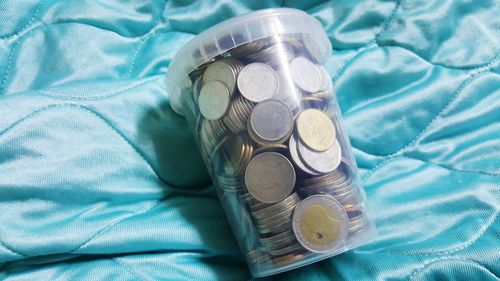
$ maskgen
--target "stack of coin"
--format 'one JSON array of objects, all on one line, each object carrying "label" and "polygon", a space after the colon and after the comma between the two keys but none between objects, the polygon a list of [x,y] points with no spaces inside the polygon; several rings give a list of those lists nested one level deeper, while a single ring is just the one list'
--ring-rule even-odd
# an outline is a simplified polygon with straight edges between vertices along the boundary
[{"label": "stack of coin", "polygon": [[296,239],[292,229],[292,219],[293,211],[296,205],[301,200],[295,192],[278,203],[271,204],[263,203],[248,193],[243,193],[242,198],[249,208],[251,216],[253,217],[259,233],[262,249],[274,258],[281,257],[298,253],[304,253],[303,249]]},{"label": "stack of coin", "polygon": [[223,121],[232,133],[236,134],[244,130],[246,127],[247,120],[254,105],[254,104],[243,97],[238,95],[233,101],[226,116],[224,116]]},{"label": "stack of coin", "polygon": [[356,180],[356,169],[352,162],[347,140],[338,126],[338,108],[329,104],[332,100],[332,82],[325,68],[318,64],[318,50],[303,37],[285,36],[281,38],[263,38],[239,46],[217,57],[189,74],[192,84],[192,107],[195,112],[195,125],[203,153],[211,167],[212,176],[227,210],[233,214],[229,216],[239,232],[238,238],[246,240],[243,246],[251,264],[282,265],[305,259],[314,253],[326,253],[344,246],[351,237],[362,233],[370,227],[363,205],[363,196]]},{"label": "stack of coin", "polygon": [[206,156],[210,159],[212,158],[215,147],[223,141],[228,135],[228,130],[224,123],[219,120],[216,121],[202,120],[199,134],[203,149],[206,153]]},{"label": "stack of coin", "polygon": [[291,60],[295,57],[295,51],[301,43],[297,40],[290,38],[272,37],[265,41],[265,46],[259,51],[249,55],[245,59],[249,62],[262,62],[273,66],[276,68],[282,67],[285,62],[289,62]]},{"label": "stack of coin", "polygon": [[215,148],[213,156],[211,159],[214,167],[215,176],[218,181],[224,183],[225,183],[226,188],[228,183],[237,187],[228,189],[239,189],[242,185],[243,178],[237,178],[242,176],[253,155],[253,148],[248,137],[244,135],[231,135],[227,137]]},{"label": "stack of coin", "polygon": [[361,198],[357,185],[355,185],[350,175],[346,174],[344,164],[343,167],[331,173],[315,178],[303,179],[299,184],[299,191],[307,197],[308,196],[318,194],[331,194],[335,199],[343,204],[356,204]]}]

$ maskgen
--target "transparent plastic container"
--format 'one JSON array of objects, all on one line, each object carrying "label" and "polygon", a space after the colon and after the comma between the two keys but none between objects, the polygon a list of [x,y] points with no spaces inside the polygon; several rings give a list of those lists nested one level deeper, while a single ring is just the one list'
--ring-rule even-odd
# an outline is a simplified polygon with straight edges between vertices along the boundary
[{"label": "transparent plastic container", "polygon": [[332,81],[323,65],[331,53],[331,45],[319,22],[300,10],[278,8],[258,11],[227,20],[201,33],[183,47],[174,58],[168,71],[166,81],[172,108],[186,118],[195,136],[233,231],[253,276],[260,277],[274,274],[309,264],[346,251],[366,242],[375,236],[375,229],[365,207],[365,194],[360,184],[350,144],[343,128],[339,108],[333,92]]}]

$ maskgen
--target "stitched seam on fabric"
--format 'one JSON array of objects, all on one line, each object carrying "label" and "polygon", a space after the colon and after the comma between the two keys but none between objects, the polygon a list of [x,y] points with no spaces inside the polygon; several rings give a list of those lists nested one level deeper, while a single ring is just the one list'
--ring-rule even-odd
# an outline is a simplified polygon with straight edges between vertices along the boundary
[{"label": "stitched seam on fabric", "polygon": [[441,164],[423,160],[415,157],[411,157],[406,155],[396,155],[398,156],[388,157],[384,158],[384,160],[380,162],[374,167],[364,174],[361,178],[362,181],[366,181],[371,175],[383,166],[384,166],[395,160],[397,160],[403,158],[416,160],[424,162],[433,165],[449,170],[458,172],[467,173],[478,174],[496,177],[500,177],[500,174],[487,172],[486,171],[472,170],[467,170],[459,169]]},{"label": "stitched seam on fabric", "polygon": [[[26,115],[15,122],[8,127],[4,130],[0,132],[0,137],[8,131],[13,128],[18,124],[24,121],[37,114],[53,108],[66,107],[73,107],[90,113],[95,116],[105,124],[116,134],[130,146],[149,167],[160,182],[167,184],[167,182],[160,178],[152,166],[134,145],[118,130],[99,114],[88,108],[80,105],[74,104],[61,104],[57,105],[51,105],[41,108]],[[159,200],[151,206],[142,211],[137,212],[129,216],[122,218],[118,218],[110,223],[110,224],[99,231],[94,235],[71,251],[69,251],[70,253],[76,251],[89,243],[117,223],[121,221],[129,218],[136,215],[142,214],[146,212],[159,205],[164,200]],[[7,249],[14,253],[25,257],[30,256],[13,249],[12,247],[6,246],[7,244],[0,240],[0,243]]]},{"label": "stitched seam on fabric", "polygon": [[364,46],[357,48],[359,50],[348,59],[347,60],[339,69],[332,78],[332,80],[336,80],[343,72],[346,68],[352,61],[363,53],[370,48],[375,45],[377,38],[387,30],[391,22],[393,21],[402,1],[403,0],[400,0],[396,1],[395,6],[392,10],[390,14],[383,24],[381,30],[375,35],[373,39],[367,42]]},{"label": "stitched seam on fabric", "polygon": [[466,258],[454,257],[446,256],[440,258],[429,261],[424,262],[423,265],[416,269],[408,276],[407,275],[407,279],[411,281],[412,280],[416,277],[416,275],[423,271],[424,269],[433,264],[440,261],[453,260],[459,261],[472,262],[471,263],[479,266],[498,278],[494,273],[483,265],[471,259]]},{"label": "stitched seam on fabric", "polygon": [[465,249],[469,247],[482,237],[495,221],[497,220],[499,213],[498,209],[495,209],[495,213],[490,217],[488,219],[486,223],[482,225],[481,229],[475,233],[474,237],[469,241],[460,246],[444,251],[431,252],[413,253],[409,253],[397,251],[380,251],[377,253],[385,253],[389,254],[416,257],[420,256],[421,257],[437,256],[442,255],[447,255],[455,253]]},{"label": "stitched seam on fabric", "polygon": [[489,72],[490,68],[498,61],[500,60],[500,53],[495,56],[493,60],[488,63],[487,65],[473,69],[470,73],[467,79],[463,82],[460,85],[452,96],[448,101],[441,109],[420,131],[410,142],[403,146],[395,152],[388,154],[379,154],[369,153],[374,156],[389,157],[395,156],[400,153],[404,150],[410,147],[415,144],[418,140],[437,119],[447,110],[460,95],[467,86],[473,81],[477,78]]},{"label": "stitched seam on fabric", "polygon": [[138,280],[144,280],[142,281],[150,280],[154,280],[150,278],[139,273],[134,270],[129,266],[119,261],[115,258],[111,258],[110,260],[115,263],[122,267],[136,278],[138,278]]},{"label": "stitched seam on fabric", "polygon": [[144,45],[148,40],[156,35],[156,27],[162,22],[162,18],[164,11],[165,11],[168,0],[165,0],[163,6],[155,23],[153,28],[144,36],[139,40],[141,41],[139,45],[136,49],[132,62],[129,68],[128,75],[130,78],[135,67],[136,60],[140,51]]},{"label": "stitched seam on fabric", "polygon": [[72,253],[84,247],[99,237],[108,230],[118,223],[125,220],[135,216],[144,214],[161,204],[163,201],[163,199],[156,202],[151,206],[145,209],[134,213],[128,216],[120,218],[116,218],[116,219],[111,221],[110,224],[100,230],[88,239],[84,241],[73,249],[68,252]]},{"label": "stitched seam on fabric", "polygon": [[[397,255],[412,256],[430,256],[448,254],[454,253],[464,249],[470,246],[478,240],[496,220],[499,214],[499,210],[495,208],[495,212],[482,227],[480,231],[476,233],[474,238],[468,242],[458,247],[450,249],[451,250],[432,252],[434,253],[408,253],[392,251],[379,251],[379,253],[385,253]],[[420,159],[404,156],[403,155],[399,156],[390,158],[386,158],[387,161],[383,162],[372,169],[371,171],[375,171],[382,166],[400,158],[407,158],[421,161],[430,164],[439,166],[446,169],[469,173],[471,171],[466,171],[453,169],[449,169],[448,167],[441,166],[437,164],[424,161]],[[365,175],[361,180],[365,182],[369,175],[367,176]],[[492,175],[486,174],[489,176],[495,176],[497,175]],[[475,171],[472,173],[476,173]]]},{"label": "stitched seam on fabric", "polygon": [[[12,58],[14,53],[20,45],[21,39],[24,39],[27,35],[41,27],[47,27],[53,24],[58,24],[57,20],[56,22],[46,23],[39,25],[18,37],[8,56],[8,60],[4,75],[0,84],[0,95],[4,94],[3,92],[8,77],[10,73],[10,67],[12,62]],[[161,21],[162,15],[166,8],[167,1],[165,1],[163,7],[162,11],[161,11],[157,20],[156,24],[154,24],[152,28],[144,34],[137,36],[127,37],[119,34],[120,36],[128,38],[135,38],[143,36],[146,34],[148,34],[156,28]],[[76,21],[74,22],[69,22],[63,21],[62,23],[72,23],[85,25],[89,25],[88,23],[84,23]],[[101,29],[103,28],[93,26],[96,28]],[[39,3],[41,3],[45,0],[43,0]]]},{"label": "stitched seam on fabric", "polygon": [[152,164],[146,159],[139,149],[134,146],[131,141],[126,138],[123,133],[110,124],[110,122],[99,114],[91,109],[81,105],[70,103],[65,103],[63,104],[51,105],[35,110],[19,119],[8,127],[2,131],[0,131],[0,137],[8,131],[13,128],[20,123],[33,116],[44,111],[54,108],[71,107],[84,111],[88,112],[92,114],[100,120],[117,135],[129,145],[137,154],[148,166],[159,181],[167,185],[171,186],[172,185],[160,177],[153,168]]},{"label": "stitched seam on fabric", "polygon": [[66,100],[94,100],[112,97],[116,96],[154,81],[162,79],[162,75],[156,75],[134,84],[115,91],[110,92],[102,95],[88,97],[76,96],[71,96],[59,95],[49,91],[43,90],[36,91],[41,95],[59,99]]},{"label": "stitched seam on fabric", "polygon": [[394,47],[403,49],[411,53],[416,56],[420,59],[431,65],[453,70],[459,70],[468,72],[480,69],[481,68],[486,67],[496,56],[496,55],[491,58],[487,61],[481,64],[474,66],[465,67],[465,66],[460,67],[458,66],[451,66],[439,63],[437,63],[433,62],[428,59],[425,58],[417,52],[414,51],[410,49],[406,46],[405,45],[391,44],[387,44],[381,45],[377,43],[377,47],[378,46],[382,48],[389,47]]},{"label": "stitched seam on fabric", "polygon": [[43,2],[46,0],[41,0],[37,5],[36,9],[28,23],[18,31],[13,33],[13,34],[8,35],[0,36],[0,40],[7,39],[17,36],[21,33],[23,32],[31,26],[40,11],[40,10],[43,5]]}]

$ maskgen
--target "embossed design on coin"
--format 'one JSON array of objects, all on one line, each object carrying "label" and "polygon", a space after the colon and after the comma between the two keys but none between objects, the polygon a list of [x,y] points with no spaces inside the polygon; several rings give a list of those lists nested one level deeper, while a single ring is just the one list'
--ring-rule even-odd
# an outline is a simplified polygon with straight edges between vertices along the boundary
[{"label": "embossed design on coin", "polygon": [[293,230],[297,239],[302,246],[312,252],[324,253],[336,249],[342,245],[348,233],[348,218],[346,213],[341,204],[337,202],[334,198],[328,195],[315,195],[306,198],[296,206],[293,216]]},{"label": "embossed design on coin", "polygon": [[282,142],[291,134],[293,127],[293,115],[289,107],[283,102],[278,100],[270,99],[271,100],[266,100],[256,105],[253,109],[250,115],[249,129],[251,130],[250,134],[258,143],[271,143]]},{"label": "embossed design on coin", "polygon": [[238,88],[243,96],[249,100],[255,102],[260,102],[264,100],[272,98],[277,93],[278,87],[278,77],[275,71],[269,65],[262,63],[252,63],[247,65],[242,69],[237,78],[237,82]]},{"label": "embossed design on coin", "polygon": [[298,116],[296,122],[297,130],[301,141],[310,148],[317,151],[325,151],[335,144],[336,133],[334,125],[328,116],[320,110],[311,108],[303,111]]},{"label": "embossed design on coin", "polygon": [[341,149],[339,143],[335,141],[334,145],[325,151],[321,152],[315,151],[303,145],[299,144],[298,147],[299,151],[299,155],[306,165],[313,170],[320,173],[327,173],[331,172],[336,169],[339,165],[341,161]]},{"label": "embossed design on coin", "polygon": [[253,196],[257,199],[265,203],[274,203],[284,199],[291,194],[295,184],[296,179],[295,175],[295,171],[289,160],[281,154],[273,152],[264,152],[254,157],[247,166],[245,173],[245,182],[249,192]]},{"label": "embossed design on coin", "polygon": [[319,67],[310,61],[303,57],[298,57],[291,61],[290,66],[290,72],[292,79],[298,87],[307,92],[313,93],[320,90],[324,84],[324,75],[319,68]]}]

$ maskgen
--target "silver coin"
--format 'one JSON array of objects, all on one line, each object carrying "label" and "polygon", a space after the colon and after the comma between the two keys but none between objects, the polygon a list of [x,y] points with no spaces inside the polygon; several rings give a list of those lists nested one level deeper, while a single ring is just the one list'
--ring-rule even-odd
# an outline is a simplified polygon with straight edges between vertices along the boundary
[{"label": "silver coin", "polygon": [[253,109],[250,115],[250,127],[258,138],[263,141],[269,143],[277,142],[290,134],[293,128],[293,115],[289,107],[284,102],[273,99],[269,99],[257,104]]},{"label": "silver coin", "polygon": [[237,75],[242,66],[239,62],[234,59],[230,58],[226,58],[215,62],[210,64],[205,71],[203,75],[203,84],[213,81],[220,81],[225,84],[231,96],[235,88]]},{"label": "silver coin", "polygon": [[253,212],[251,213],[257,218],[264,218],[274,214],[279,211],[282,206],[286,204],[295,202],[296,204],[299,200],[299,196],[295,193],[292,193],[291,195],[284,199],[284,200],[263,209]]},{"label": "silver coin", "polygon": [[241,45],[234,48],[229,51],[231,55],[235,57],[242,58],[246,57],[255,53],[262,49],[265,45],[265,39],[259,39],[257,40],[251,41]]},{"label": "silver coin", "polygon": [[323,83],[320,90],[325,93],[326,96],[329,96],[329,92],[331,92],[333,88],[333,85],[329,74],[325,68],[326,67],[320,66],[322,65],[317,65],[317,66],[320,70],[321,73],[323,77],[323,79],[322,77]]},{"label": "silver coin", "polygon": [[262,63],[252,63],[247,65],[242,69],[237,78],[237,82],[238,88],[243,96],[249,100],[255,102],[260,102],[264,100],[272,98],[277,92],[279,85],[277,74],[269,65]]},{"label": "silver coin", "polygon": [[294,83],[291,78],[288,70],[284,71],[285,70],[277,71],[279,82],[279,88],[277,93],[274,98],[285,102],[294,113],[297,111],[300,104],[302,95],[301,96],[300,90],[297,89]]},{"label": "silver coin", "polygon": [[282,233],[266,237],[260,238],[260,241],[265,245],[271,245],[276,243],[276,241],[279,241],[286,238],[287,237],[293,236],[294,238],[294,234],[292,230],[291,229]]},{"label": "silver coin", "polygon": [[341,247],[344,243],[348,233],[348,217],[342,205],[330,195],[314,195],[302,200],[296,207],[293,216],[293,230],[298,241],[303,247],[312,252],[323,253],[331,251]]},{"label": "silver coin", "polygon": [[298,149],[298,138],[296,134],[292,134],[289,140],[289,147],[290,155],[295,165],[302,171],[308,174],[313,175],[318,175],[321,173],[316,172],[309,168],[304,164],[302,160],[299,156]]},{"label": "silver coin", "polygon": [[192,92],[193,96],[193,100],[195,104],[198,104],[198,98],[200,93],[201,87],[202,82],[201,84],[202,77],[201,76],[197,78],[193,84],[193,90]]},{"label": "silver coin", "polygon": [[296,202],[292,202],[285,205],[283,207],[280,211],[275,213],[270,216],[265,218],[259,219],[257,223],[261,226],[266,227],[270,227],[280,223],[284,220],[286,219],[290,219],[294,208],[297,203]]},{"label": "silver coin", "polygon": [[302,247],[298,244],[293,244],[291,245],[290,245],[280,249],[268,251],[270,255],[275,256],[280,256],[288,254],[302,249]]},{"label": "silver coin", "polygon": [[229,107],[230,103],[230,98],[229,91],[225,85],[225,84],[219,81],[212,81],[205,84],[200,91],[198,102],[199,108],[201,113],[206,119],[211,120],[216,120],[222,117],[227,111]]},{"label": "silver coin", "polygon": [[274,203],[283,200],[291,194],[294,187],[296,179],[295,175],[295,171],[289,160],[284,156],[278,153],[272,152],[266,152],[258,155],[253,158],[248,165],[245,172],[245,182],[249,192],[257,199],[265,203]]},{"label": "silver coin", "polygon": [[338,141],[335,141],[334,145],[325,151],[321,152],[315,151],[311,149],[300,143],[298,145],[299,156],[308,167],[317,172],[325,174],[334,171],[339,165],[341,161],[341,149]]},{"label": "silver coin", "polygon": [[258,228],[258,232],[265,235],[266,234],[276,234],[281,233],[288,230],[292,228],[292,221],[291,219],[289,220],[285,220],[281,223],[271,227],[267,228]]},{"label": "silver coin", "polygon": [[307,92],[313,93],[320,90],[324,84],[323,79],[324,79],[324,75],[319,68],[319,67],[310,61],[303,57],[298,57],[291,61],[290,66],[290,73],[293,80],[298,87]]},{"label": "silver coin", "polygon": [[315,40],[308,34],[303,34],[302,37],[302,41],[306,50],[307,50],[312,59],[316,62],[321,62],[321,51]]}]

